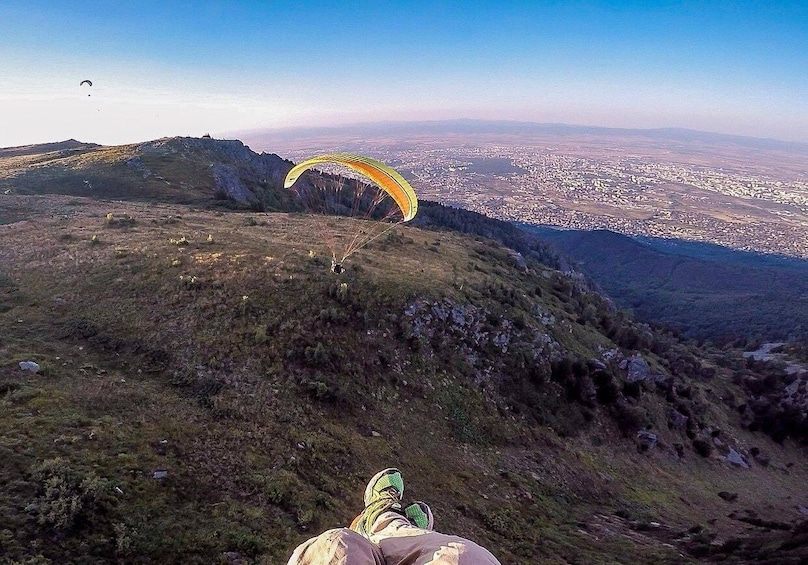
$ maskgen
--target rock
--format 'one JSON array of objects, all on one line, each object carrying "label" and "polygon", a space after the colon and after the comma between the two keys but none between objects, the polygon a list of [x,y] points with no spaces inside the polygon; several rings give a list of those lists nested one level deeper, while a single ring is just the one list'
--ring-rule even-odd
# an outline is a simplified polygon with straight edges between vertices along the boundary
[{"label": "rock", "polygon": [[634,382],[648,380],[651,376],[650,367],[641,354],[637,354],[628,359],[627,368],[627,378],[628,382]]},{"label": "rock", "polygon": [[658,435],[651,432],[644,430],[640,430],[637,434],[638,445],[642,451],[647,451],[653,449],[658,442]]},{"label": "rock", "polygon": [[35,362],[31,361],[24,361],[19,363],[20,369],[30,371],[36,373],[40,372],[40,365]]},{"label": "rock", "polygon": [[672,429],[685,429],[687,425],[689,418],[685,415],[678,411],[674,409],[670,409],[668,413],[668,421]]},{"label": "rock", "polygon": [[738,497],[738,493],[731,493],[727,491],[720,491],[719,493],[718,491],[718,496],[725,500],[729,502],[734,502]]},{"label": "rock", "polygon": [[641,354],[637,354],[625,361],[625,368],[622,361],[619,366],[627,370],[627,380],[629,383],[641,381],[651,380],[655,382],[662,382],[668,378],[664,375],[652,373],[649,365]]},{"label": "rock", "polygon": [[221,555],[225,558],[227,565],[241,565],[245,562],[241,555],[237,552],[225,552]]},{"label": "rock", "polygon": [[748,469],[749,466],[741,454],[734,449],[730,449],[725,458],[728,462],[734,465],[744,468]]},{"label": "rock", "polygon": [[154,479],[162,480],[168,477],[168,471],[166,470],[156,470],[158,471],[154,471],[153,476]]},{"label": "rock", "polygon": [[257,200],[255,195],[242,181],[237,170],[234,166],[215,163],[213,166],[213,174],[215,183],[218,190],[229,198],[241,203],[248,203]]},{"label": "rock", "polygon": [[516,265],[520,270],[527,271],[527,264],[522,254],[516,251],[509,251],[509,257]]},{"label": "rock", "polygon": [[593,359],[591,362],[594,369],[598,371],[605,370],[607,369],[607,365],[598,359]]}]

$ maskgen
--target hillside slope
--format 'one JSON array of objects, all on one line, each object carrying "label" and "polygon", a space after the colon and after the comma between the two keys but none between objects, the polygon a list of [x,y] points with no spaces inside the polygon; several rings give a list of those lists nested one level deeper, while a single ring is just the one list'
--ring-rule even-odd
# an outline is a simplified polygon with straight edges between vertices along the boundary
[{"label": "hillside slope", "polygon": [[119,146],[102,146],[71,141],[5,149],[0,150],[0,193],[21,195],[58,194],[116,199],[156,199],[161,201],[203,204],[215,200],[258,209],[287,209],[286,193],[278,188],[292,164],[274,154],[255,154],[239,141],[174,137],[136,144]]},{"label": "hillside slope", "polygon": [[733,252],[696,243],[680,244],[676,242],[640,241],[606,230],[585,231],[552,229],[526,226],[527,230],[554,244],[558,250],[579,262],[580,268],[602,287],[621,307],[632,309],[639,319],[675,327],[690,337],[718,340],[753,339],[782,340],[808,336],[808,262],[792,259],[782,259],[749,253]]},{"label": "hillside slope", "polygon": [[[479,236],[404,227],[361,251],[343,276],[330,273],[311,219],[300,215],[210,211],[162,202],[107,202],[73,196],[28,196],[0,195],[0,458],[0,545],[5,561],[167,563],[282,563],[297,543],[324,528],[347,523],[360,509],[363,484],[377,469],[396,464],[404,471],[408,495],[430,502],[438,529],[471,537],[489,547],[505,563],[681,563],[710,556],[733,562],[799,563],[808,556],[804,528],[808,466],[796,428],[774,440],[748,429],[757,416],[746,383],[782,383],[776,369],[747,368],[739,352],[695,350],[623,316],[580,281]],[[23,360],[39,363],[38,373],[21,370]]]}]

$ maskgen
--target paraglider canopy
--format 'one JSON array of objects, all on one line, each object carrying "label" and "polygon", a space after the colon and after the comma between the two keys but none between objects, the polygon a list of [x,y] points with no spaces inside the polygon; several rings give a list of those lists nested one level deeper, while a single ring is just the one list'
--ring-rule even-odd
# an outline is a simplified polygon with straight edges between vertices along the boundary
[{"label": "paraglider canopy", "polygon": [[[347,257],[389,231],[399,224],[413,219],[417,212],[418,202],[413,188],[397,171],[382,163],[368,157],[346,153],[333,153],[310,158],[293,167],[285,177],[284,187],[294,193],[300,206],[308,213],[314,216],[318,231],[331,250],[332,260],[331,270],[338,275],[344,271],[343,263]],[[303,175],[308,170],[315,167],[327,173]]]},{"label": "paraglider canopy", "polygon": [[404,222],[411,220],[417,212],[417,198],[410,184],[396,171],[380,162],[370,158],[346,153],[334,153],[311,158],[293,167],[288,173],[284,182],[284,188],[291,188],[303,172],[319,164],[333,163],[344,166],[359,173],[378,185],[384,191],[391,196],[402,212]]},{"label": "paraglider canopy", "polygon": [[[85,87],[89,89],[93,84],[91,80],[87,79],[81,81],[79,85],[83,92]],[[90,92],[91,91],[87,90],[88,93],[87,96],[91,96]]]}]

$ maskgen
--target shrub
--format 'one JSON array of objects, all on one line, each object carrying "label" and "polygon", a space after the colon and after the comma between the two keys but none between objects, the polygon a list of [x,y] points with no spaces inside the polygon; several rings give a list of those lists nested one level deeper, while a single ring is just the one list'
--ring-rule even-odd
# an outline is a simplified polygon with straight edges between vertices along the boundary
[{"label": "shrub", "polygon": [[613,406],[613,413],[617,424],[621,431],[626,434],[632,433],[644,427],[647,422],[647,412],[639,406],[635,406],[623,401],[618,401]]},{"label": "shrub", "polygon": [[319,342],[313,347],[309,346],[305,348],[304,353],[307,363],[312,366],[324,366],[328,364],[330,359],[329,353],[325,347],[321,342]]},{"label": "shrub", "polygon": [[713,448],[711,442],[703,438],[695,438],[692,443],[693,447],[697,454],[703,457],[707,458],[712,454]]},{"label": "shrub", "polygon": [[83,518],[89,518],[110,494],[110,485],[107,480],[99,477],[93,472],[83,472],[73,469],[65,459],[58,457],[53,459],[46,460],[34,468],[33,477],[39,484],[39,495],[35,501],[27,506],[26,511],[35,514],[39,524],[50,526],[59,531],[69,531]]},{"label": "shrub", "polygon": [[593,378],[597,393],[596,397],[601,404],[610,405],[616,401],[619,395],[620,391],[618,383],[610,373],[601,370],[594,373]]}]

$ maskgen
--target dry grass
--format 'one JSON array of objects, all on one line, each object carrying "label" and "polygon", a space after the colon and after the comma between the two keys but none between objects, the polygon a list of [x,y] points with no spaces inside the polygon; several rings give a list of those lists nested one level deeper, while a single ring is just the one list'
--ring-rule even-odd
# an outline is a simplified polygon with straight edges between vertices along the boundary
[{"label": "dry grass", "polygon": [[[335,276],[309,217],[281,214],[219,213],[178,206],[94,201],[73,197],[0,197],[0,230],[0,455],[6,463],[0,473],[0,549],[17,562],[41,554],[54,561],[212,563],[233,550],[251,563],[283,563],[296,543],[325,528],[347,523],[358,512],[363,484],[378,468],[398,464],[404,471],[409,494],[433,503],[439,529],[465,535],[491,548],[504,562],[682,563],[676,535],[697,523],[717,530],[723,539],[738,535],[741,522],[727,517],[729,504],[715,494],[723,489],[741,492],[736,507],[756,509],[764,519],[783,519],[805,495],[806,461],[761,437],[734,430],[742,442],[759,442],[773,463],[743,471],[689,453],[683,462],[673,454],[676,432],[660,431],[664,446],[643,456],[601,413],[586,431],[562,440],[556,433],[507,412],[495,388],[479,388],[452,363],[453,346],[428,345],[419,350],[402,335],[403,307],[416,298],[431,297],[515,313],[537,286],[542,290],[541,308],[566,322],[553,329],[556,340],[590,357],[607,338],[575,320],[562,293],[552,291],[554,278],[520,272],[497,245],[454,235],[403,227],[353,256],[344,275]],[[59,456],[77,477],[99,476],[110,483],[110,495],[87,505],[71,530],[59,531],[37,525],[35,515],[20,510],[42,495],[30,469]],[[517,307],[498,305],[489,291],[494,281],[514,290]],[[21,373],[16,362],[31,359],[43,365],[42,374]],[[640,529],[654,520],[664,525],[657,532]],[[135,220],[124,225],[112,225],[108,216]],[[166,479],[154,479],[157,470],[169,471]]]}]

